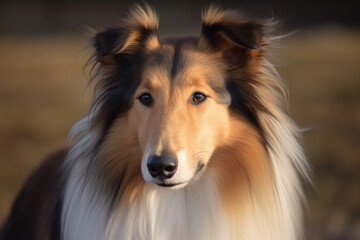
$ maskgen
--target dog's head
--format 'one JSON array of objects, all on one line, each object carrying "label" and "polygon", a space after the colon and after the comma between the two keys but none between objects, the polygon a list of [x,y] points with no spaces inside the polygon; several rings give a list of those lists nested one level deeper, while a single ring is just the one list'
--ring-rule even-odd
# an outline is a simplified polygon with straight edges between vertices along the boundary
[{"label": "dog's head", "polygon": [[141,171],[144,180],[165,187],[182,187],[202,175],[215,152],[221,146],[229,144],[235,128],[242,127],[232,125],[236,117],[255,126],[258,125],[256,109],[262,109],[262,104],[256,95],[254,88],[258,83],[253,76],[257,74],[258,67],[261,63],[263,39],[263,27],[261,23],[242,19],[233,11],[222,11],[215,7],[210,7],[203,15],[202,33],[196,38],[179,38],[158,40],[158,20],[152,9],[148,7],[143,8],[137,7],[131,12],[130,16],[121,27],[106,30],[97,34],[95,38],[96,58],[103,76],[99,83],[99,92],[95,103],[97,107],[94,123],[100,127],[102,133],[98,145],[107,160],[100,160],[111,164],[103,164],[112,172],[117,172],[116,168],[132,171],[134,176]]}]

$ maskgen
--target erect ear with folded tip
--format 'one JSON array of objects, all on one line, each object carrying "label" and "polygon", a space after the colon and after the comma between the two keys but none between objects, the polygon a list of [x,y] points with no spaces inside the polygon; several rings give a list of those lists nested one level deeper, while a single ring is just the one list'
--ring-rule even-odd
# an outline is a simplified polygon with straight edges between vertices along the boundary
[{"label": "erect ear with folded tip", "polygon": [[146,51],[157,47],[158,43],[157,33],[157,29],[133,28],[135,29],[123,28],[111,28],[97,34],[94,38],[94,44],[95,50],[96,60],[101,63],[104,70],[110,70],[118,64],[127,63],[131,63],[131,59],[135,56],[140,54]]},{"label": "erect ear with folded tip", "polygon": [[225,60],[232,64],[240,67],[245,65],[259,52],[262,41],[263,31],[263,26],[259,23],[251,21],[245,21],[230,17],[225,19],[221,19],[215,22],[207,23],[209,22],[204,21],[202,27],[202,32],[199,41],[200,48],[213,50],[219,52],[221,52]]},{"label": "erect ear with folded tip", "polygon": [[136,4],[130,9],[128,17],[122,21],[121,27],[115,28],[111,28],[97,34],[94,38],[95,56],[97,61],[101,63],[103,70],[111,70],[115,66],[121,64],[130,64],[136,57],[145,52],[156,48],[159,46],[158,37],[158,19],[156,13],[150,6],[151,5],[144,3],[146,4]]}]

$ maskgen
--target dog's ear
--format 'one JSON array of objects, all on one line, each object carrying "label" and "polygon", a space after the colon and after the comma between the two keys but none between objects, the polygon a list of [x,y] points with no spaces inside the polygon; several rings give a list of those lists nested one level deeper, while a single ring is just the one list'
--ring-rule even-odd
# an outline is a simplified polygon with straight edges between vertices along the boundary
[{"label": "dog's ear", "polygon": [[158,38],[158,19],[154,10],[148,5],[141,6],[137,4],[130,12],[128,18],[124,20],[121,27],[117,28],[111,28],[97,34],[94,38],[95,56],[97,61],[102,64],[103,69],[108,70],[112,69],[117,64],[125,63],[131,61],[131,57],[155,48],[159,45]]},{"label": "dog's ear", "polygon": [[238,13],[228,10],[221,10],[219,7],[211,6],[203,13],[202,20],[202,32],[199,41],[199,47],[202,49],[210,49],[214,51],[221,52],[225,60],[238,66],[248,63],[256,52],[260,49],[262,43],[263,31],[263,27],[260,22],[252,21],[248,21],[241,18]]}]

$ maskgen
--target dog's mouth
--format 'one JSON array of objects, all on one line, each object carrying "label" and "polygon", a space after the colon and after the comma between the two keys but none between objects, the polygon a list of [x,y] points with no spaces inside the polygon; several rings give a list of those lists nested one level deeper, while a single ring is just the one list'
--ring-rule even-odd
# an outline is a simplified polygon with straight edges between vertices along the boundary
[{"label": "dog's mouth", "polygon": [[179,187],[183,185],[186,185],[187,183],[188,182],[176,183],[167,183],[163,182],[161,183],[156,183],[158,186],[163,187],[169,188],[174,187]]},{"label": "dog's mouth", "polygon": [[[189,181],[177,183],[168,183],[165,181],[159,182],[161,183],[156,183],[156,185],[161,186],[159,187],[172,188],[180,188],[188,184],[191,180]],[[204,169],[205,164],[200,162],[197,167],[196,171],[194,175],[194,177],[198,176],[200,172]]]}]

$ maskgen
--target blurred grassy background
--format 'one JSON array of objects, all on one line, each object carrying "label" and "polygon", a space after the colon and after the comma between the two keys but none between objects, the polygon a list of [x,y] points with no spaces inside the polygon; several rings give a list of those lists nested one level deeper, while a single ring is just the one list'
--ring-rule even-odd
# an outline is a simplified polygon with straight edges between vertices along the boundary
[{"label": "blurred grassy background", "polygon": [[284,56],[291,60],[289,64],[277,69],[288,82],[290,88],[291,114],[301,127],[312,127],[309,131],[304,133],[306,150],[314,172],[315,191],[309,191],[309,206],[307,218],[307,228],[309,235],[309,239],[360,239],[360,104],[360,31],[351,29],[325,27],[327,28],[314,29],[295,35],[284,41],[289,46],[284,51]]},{"label": "blurred grassy background", "polygon": [[[93,1],[96,10],[80,12],[76,19],[72,14],[84,6],[84,2],[78,1],[73,5],[64,1],[72,10],[64,13],[67,8],[45,8],[44,12],[58,13],[57,18],[48,13],[44,18],[39,12],[46,5],[41,2],[37,5],[23,4],[19,6],[36,16],[32,24],[23,21],[17,22],[13,20],[26,18],[15,10],[10,14],[13,4],[0,6],[0,86],[0,226],[4,220],[16,195],[29,173],[40,163],[44,156],[66,144],[66,136],[71,127],[86,111],[92,95],[92,91],[84,92],[89,77],[82,71],[90,52],[84,48],[88,45],[86,37],[79,34],[83,23],[94,26],[105,25],[121,16],[112,8],[110,2],[106,0],[107,7],[101,11]],[[279,51],[285,63],[277,68],[289,85],[291,106],[289,112],[302,127],[312,127],[304,134],[306,151],[314,171],[315,190],[309,190],[309,204],[306,216],[307,232],[307,239],[360,239],[360,29],[357,22],[349,16],[340,18],[333,18],[335,25],[325,24],[308,16],[303,18],[305,25],[299,25],[298,12],[293,9],[293,17],[285,14],[287,7],[285,1],[278,1],[279,7],[291,29],[301,26],[303,30],[283,40],[284,48]],[[199,7],[179,3],[171,6],[156,1],[155,6],[159,11],[160,18],[172,21],[160,21],[161,36],[179,32],[184,34],[191,33],[198,34],[200,26]],[[246,6],[255,12],[260,5]],[[182,23],[186,10],[190,15]],[[337,17],[346,16],[341,10]],[[43,19],[53,19],[46,23]],[[356,24],[348,24],[351,20]],[[235,7],[229,3],[228,7]],[[311,25],[314,20],[317,24]],[[41,29],[39,23],[44,25]]]}]

